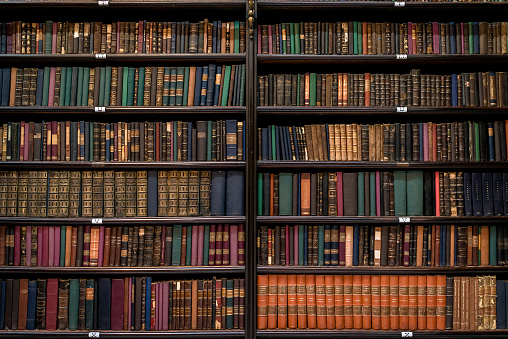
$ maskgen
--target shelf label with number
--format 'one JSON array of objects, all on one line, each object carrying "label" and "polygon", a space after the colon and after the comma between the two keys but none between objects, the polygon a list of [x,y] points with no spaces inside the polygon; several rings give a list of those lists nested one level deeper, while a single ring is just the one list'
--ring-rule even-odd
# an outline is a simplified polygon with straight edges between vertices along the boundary
[{"label": "shelf label with number", "polygon": [[98,3],[99,6],[109,6],[109,1],[107,0],[99,0]]},{"label": "shelf label with number", "polygon": [[394,7],[405,7],[405,1],[395,1],[394,3]]},{"label": "shelf label with number", "polygon": [[413,337],[413,333],[411,332],[401,332],[402,339],[403,338],[411,338]]},{"label": "shelf label with number", "polygon": [[396,59],[399,60],[406,60],[408,59],[408,55],[406,54],[396,54]]},{"label": "shelf label with number", "polygon": [[397,113],[406,113],[408,112],[408,108],[406,107],[397,107],[396,110]]},{"label": "shelf label with number", "polygon": [[105,113],[106,111],[106,107],[95,107],[95,112],[98,113]]},{"label": "shelf label with number", "polygon": [[410,217],[399,217],[399,223],[410,223]]},{"label": "shelf label with number", "polygon": [[105,59],[107,58],[107,54],[105,53],[97,53],[96,55],[95,53],[95,58],[98,59]]},{"label": "shelf label with number", "polygon": [[102,224],[103,219],[101,218],[93,218],[92,220],[92,224]]},{"label": "shelf label with number", "polygon": [[100,338],[100,332],[89,332],[88,335],[89,338]]}]

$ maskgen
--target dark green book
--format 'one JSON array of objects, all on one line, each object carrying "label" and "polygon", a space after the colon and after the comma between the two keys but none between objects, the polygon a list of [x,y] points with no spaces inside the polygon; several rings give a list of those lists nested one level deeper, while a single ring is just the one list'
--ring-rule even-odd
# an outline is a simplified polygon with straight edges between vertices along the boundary
[{"label": "dark green book", "polygon": [[127,106],[128,100],[128,91],[129,69],[132,67],[124,67],[123,69],[122,88],[122,106]]},{"label": "dark green book", "polygon": [[407,174],[407,215],[415,216],[419,216],[423,215],[423,171],[408,171]]},{"label": "dark green book", "polygon": [[[89,88],[90,67],[83,67],[82,89],[81,98],[81,105],[84,106],[88,106],[88,95],[89,91],[88,86]],[[62,68],[62,76],[63,74],[63,69],[65,68]],[[62,78],[63,80],[63,75]]]},{"label": "dark green book", "polygon": [[182,225],[174,225],[173,228],[173,241],[172,262],[172,266],[180,266],[181,264],[181,257],[182,235]]},{"label": "dark green book", "polygon": [[229,65],[225,67],[224,78],[223,82],[222,95],[221,106],[227,106],[228,104],[228,97],[230,81],[231,73],[231,66]]},{"label": "dark green book", "polygon": [[204,228],[204,240],[203,259],[203,266],[208,266],[209,262],[209,252],[210,232],[210,225],[205,225]]},{"label": "dark green book", "polygon": [[189,79],[190,67],[185,67],[184,70],[183,90],[183,100],[182,104],[183,106],[187,106],[188,97],[189,87]]},{"label": "dark green book", "polygon": [[[394,171],[394,211],[396,216],[407,216],[407,178],[406,171]],[[412,195],[409,196],[412,197]]]},{"label": "dark green book", "polygon": [[78,67],[78,74],[77,93],[77,99],[76,106],[86,106],[86,101],[84,105],[82,102],[83,84],[83,67]]},{"label": "dark green book", "polygon": [[60,267],[64,267],[65,265],[65,253],[66,247],[65,249],[66,237],[66,226],[60,226],[60,260],[59,265]]},{"label": "dark green book", "polygon": [[69,321],[69,330],[78,330],[79,303],[79,279],[70,279],[69,296],[69,315],[68,313]]},{"label": "dark green book", "polygon": [[144,93],[145,73],[145,67],[140,67],[139,70],[138,92],[137,101],[137,106],[143,106]]},{"label": "dark green book", "polygon": [[186,258],[185,265],[187,266],[191,266],[192,248],[192,225],[186,225],[187,229],[186,238],[187,236],[186,243]]},{"label": "dark green book", "polygon": [[358,216],[364,216],[365,214],[365,173],[363,172],[359,172],[358,175]]},{"label": "dark green book", "polygon": [[73,68],[71,67],[66,67],[66,81],[65,85],[66,85],[65,97],[65,101],[64,106],[70,106],[71,104],[72,90],[72,82]]},{"label": "dark green book", "polygon": [[105,77],[104,96],[104,102],[103,106],[109,106],[110,104],[111,90],[111,85],[112,67],[110,66],[106,66],[105,69]]},{"label": "dark green book", "polygon": [[127,106],[134,106],[134,89],[135,71],[134,67],[130,67],[128,68],[127,87]]},{"label": "dark green book", "polygon": [[227,279],[226,286],[226,329],[233,329],[234,311],[233,313],[234,303],[234,283],[233,279]]},{"label": "dark green book", "polygon": [[316,96],[317,78],[317,74],[315,73],[310,73],[310,79],[309,92],[310,106],[316,106],[316,102],[317,100]]},{"label": "dark green book", "polygon": [[288,216],[292,215],[292,205],[293,203],[292,198],[293,177],[292,173],[280,173],[279,176],[279,215],[284,216]]}]

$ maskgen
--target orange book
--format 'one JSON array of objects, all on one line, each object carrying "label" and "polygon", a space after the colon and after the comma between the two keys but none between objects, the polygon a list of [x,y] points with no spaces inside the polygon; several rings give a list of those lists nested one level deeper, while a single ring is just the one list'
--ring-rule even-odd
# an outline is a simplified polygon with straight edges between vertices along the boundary
[{"label": "orange book", "polygon": [[427,330],[437,330],[437,276],[433,275],[429,275],[427,278],[427,321]]},{"label": "orange book", "polygon": [[306,287],[306,275],[297,275],[297,310],[298,328],[301,329],[307,328],[307,311],[306,304],[307,306]]},{"label": "orange book", "polygon": [[326,302],[325,279],[325,275],[316,275],[315,280],[316,285],[315,289],[316,297],[316,309],[317,329],[327,329],[326,312]]},{"label": "orange book", "polygon": [[418,295],[417,295],[418,325],[418,329],[423,330],[427,329],[427,323],[426,319],[427,311],[427,277],[424,275],[419,275],[417,278],[418,289],[417,287]]},{"label": "orange book", "polygon": [[382,275],[380,281],[381,281],[380,286],[380,299],[381,321],[381,329],[386,330],[390,329],[390,275]]},{"label": "orange book", "polygon": [[372,306],[371,293],[371,275],[362,275],[362,312],[363,322],[362,320],[363,329],[371,329],[372,324],[371,323],[372,309],[371,304]]},{"label": "orange book", "polygon": [[345,265],[348,266],[352,266],[353,264],[353,233],[354,227],[352,226],[346,226],[345,239]]},{"label": "orange book", "polygon": [[336,324],[335,323],[335,298],[334,291],[335,293],[334,279],[334,275],[325,275],[325,286],[326,318],[326,329],[335,329]]},{"label": "orange book", "polygon": [[489,264],[489,226],[480,226],[480,239],[479,243],[480,247],[480,265],[483,266],[488,266]]},{"label": "orange book", "polygon": [[9,101],[9,106],[14,106],[15,104],[16,88],[17,68],[13,68],[15,67],[11,68],[10,90]]},{"label": "orange book", "polygon": [[461,300],[461,286],[460,281],[461,283],[460,277],[453,277],[454,288],[453,289],[453,330],[459,330],[460,328],[460,324],[461,318],[460,320]]},{"label": "orange book", "polygon": [[[99,246],[100,230],[99,226],[92,226],[91,228],[90,243],[90,266],[94,266],[96,267],[98,266]],[[67,231],[66,234],[67,236]]]},{"label": "orange book", "polygon": [[381,276],[377,275],[371,275],[371,296],[372,310],[371,308],[372,314],[372,326],[371,326],[373,330],[377,330],[381,329],[381,325],[380,294],[380,287],[381,289],[380,282]]},{"label": "orange book", "polygon": [[399,305],[399,328],[402,330],[407,330],[409,325],[408,322],[408,287],[409,277],[406,275],[400,275],[399,278],[399,301],[398,299]]},{"label": "orange book", "polygon": [[77,227],[72,227],[71,248],[71,258],[70,265],[71,267],[75,267],[76,265],[77,245],[77,231],[78,231]]},{"label": "orange book", "polygon": [[418,327],[418,277],[414,275],[410,275],[408,278],[408,330],[416,330]]},{"label": "orange book", "polygon": [[297,294],[297,275],[288,275],[287,278],[287,322],[288,328],[293,329],[297,328],[297,317],[298,313]]},{"label": "orange book", "polygon": [[[338,106],[343,106],[343,93],[342,89],[343,83],[343,75],[342,73],[338,73]],[[344,161],[347,158],[343,158]]]},{"label": "orange book", "polygon": [[436,278],[436,286],[437,284],[436,293],[436,330],[446,330],[446,275],[437,275]]},{"label": "orange book", "polygon": [[353,275],[344,275],[344,329],[352,329],[354,324],[353,319],[353,297],[352,293],[353,285],[352,287],[353,281]]},{"label": "orange book", "polygon": [[310,193],[311,195],[310,188],[310,173],[302,173],[301,176],[301,214],[302,216],[306,215],[310,215]]},{"label": "orange book", "polygon": [[287,291],[287,275],[279,274],[277,280],[277,328],[282,329],[287,329],[287,306],[288,302]]},{"label": "orange book", "polygon": [[367,55],[368,53],[368,48],[367,39],[368,41],[367,27],[368,23],[366,22],[362,22],[362,53],[363,55]]},{"label": "orange book", "polygon": [[309,274],[305,276],[306,281],[307,313],[307,329],[315,329],[317,325],[316,323],[317,321],[316,317],[317,313],[316,306],[316,284],[315,275]]},{"label": "orange book", "polygon": [[[65,253],[65,267],[70,267],[71,265],[72,242],[72,226],[66,226],[66,230]],[[97,234],[97,240],[96,238],[97,244],[97,259],[98,257],[99,238],[99,234]]]},{"label": "orange book", "polygon": [[420,266],[424,265],[422,264],[423,258],[422,259],[423,253],[423,240],[424,230],[424,226],[417,226],[417,235],[416,254],[416,266]]},{"label": "orange book", "polygon": [[278,285],[278,275],[268,275],[268,308],[267,317],[268,329],[277,329],[277,297],[278,297],[277,293]]},{"label": "orange book", "polygon": [[363,321],[362,310],[362,275],[353,275],[352,293],[353,311],[353,329],[363,329],[363,324],[362,319]]},{"label": "orange book", "polygon": [[196,67],[194,66],[190,67],[189,68],[189,82],[187,106],[193,106],[194,100],[195,80]]},{"label": "orange book", "polygon": [[400,328],[399,325],[399,275],[390,275],[389,281],[390,287],[390,329],[394,330],[398,330]]},{"label": "orange book", "polygon": [[344,329],[344,275],[334,275],[334,287],[335,291],[334,295],[335,313],[335,329]]},{"label": "orange book", "polygon": [[343,105],[341,106],[348,106],[348,73],[343,73],[343,80],[342,93]]}]

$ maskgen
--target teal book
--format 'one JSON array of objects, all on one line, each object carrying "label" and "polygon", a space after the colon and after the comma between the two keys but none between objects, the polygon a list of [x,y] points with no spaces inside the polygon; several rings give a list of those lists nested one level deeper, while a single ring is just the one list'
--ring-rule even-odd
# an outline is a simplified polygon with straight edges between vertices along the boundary
[{"label": "teal book", "polygon": [[282,23],[281,26],[282,33],[283,32],[285,32],[285,34],[282,34],[282,47],[281,45],[282,53],[280,54],[288,54],[287,47],[287,40],[289,37],[289,29],[286,28],[286,23]]},{"label": "teal book", "polygon": [[240,25],[239,21],[235,21],[234,24],[234,53],[240,53]]},{"label": "teal book", "polygon": [[69,106],[71,105],[72,87],[72,78],[73,68],[71,67],[67,67],[66,76],[66,83],[65,102],[65,106]]},{"label": "teal book", "polygon": [[66,75],[67,71],[67,67],[61,67],[60,89],[60,95],[59,106],[63,106],[65,105],[65,101],[67,90],[66,79],[67,81]]},{"label": "teal book", "polygon": [[137,106],[143,106],[144,93],[145,73],[145,67],[140,67],[139,70],[138,92],[137,101]]},{"label": "teal book", "polygon": [[60,256],[59,265],[60,267],[64,267],[65,265],[65,255],[66,231],[66,226],[60,226]]},{"label": "teal book", "polygon": [[[90,68],[88,67],[83,67],[83,72],[82,87],[83,89],[81,97],[81,102],[82,106],[88,106],[88,96],[89,86]],[[63,67],[62,70],[63,72]]]},{"label": "teal book", "polygon": [[317,98],[316,99],[317,81],[317,74],[315,73],[310,73],[309,95],[310,101],[310,106],[316,106]]},{"label": "teal book", "polygon": [[44,67],[43,80],[43,87],[42,102],[42,106],[48,106],[49,94],[50,71],[50,67]]},{"label": "teal book", "polygon": [[299,54],[301,53],[300,50],[300,26],[297,22],[295,25],[294,23],[295,37],[295,54]]},{"label": "teal book", "polygon": [[497,226],[490,226],[489,229],[489,265],[493,266],[497,265]]},{"label": "teal book", "polygon": [[358,47],[358,54],[362,55],[363,53],[363,43],[362,26],[362,22],[358,22],[358,26],[357,30],[358,34],[357,33],[358,41],[357,45]]},{"label": "teal book", "polygon": [[365,214],[365,181],[364,176],[365,178],[365,173],[363,172],[358,172],[357,181],[358,179],[358,194],[357,192],[358,200],[358,216],[364,216]]},{"label": "teal book", "polygon": [[375,172],[370,172],[369,184],[370,200],[369,204],[370,206],[370,216],[376,216],[376,187]]},{"label": "teal book", "polygon": [[79,279],[70,279],[69,293],[68,310],[68,321],[69,330],[77,330],[78,328],[79,293]]},{"label": "teal book", "polygon": [[394,212],[396,216],[407,216],[407,193],[409,192],[407,189],[407,178],[406,171],[394,171]]},{"label": "teal book", "polygon": [[183,89],[183,99],[182,106],[187,106],[189,89],[189,80],[190,66],[189,68],[188,66],[184,68],[184,72]]},{"label": "teal book", "polygon": [[169,105],[169,101],[170,81],[170,68],[168,67],[164,67],[163,86],[163,106],[167,106]]},{"label": "teal book", "polygon": [[292,207],[293,203],[292,199],[293,175],[292,173],[280,173],[279,176],[279,216],[288,216],[292,215]]},{"label": "teal book", "polygon": [[83,84],[83,67],[78,67],[78,76],[77,91],[76,106],[84,106],[82,102]]},{"label": "teal book", "polygon": [[290,48],[291,48],[290,52],[291,54],[295,54],[295,43],[296,45],[295,33],[294,29],[295,25],[294,23],[289,23],[289,27],[290,39]]},{"label": "teal book", "polygon": [[[102,66],[100,71],[99,90],[99,99],[98,103],[99,107],[104,107],[105,105],[105,77],[106,79],[105,68],[103,67]],[[79,92],[78,95],[79,97]]]},{"label": "teal book", "polygon": [[106,66],[105,69],[105,75],[104,102],[104,106],[110,106],[111,87],[111,83],[112,67],[110,66]]},{"label": "teal book", "polygon": [[263,214],[263,175],[262,173],[258,173],[257,182],[257,214],[258,216],[262,216]]},{"label": "teal book", "polygon": [[123,73],[122,94],[122,106],[127,106],[128,100],[128,92],[129,69],[132,67],[124,67],[123,69]]},{"label": "teal book", "polygon": [[207,121],[207,161],[211,161],[212,155],[212,121]]},{"label": "teal book", "polygon": [[223,84],[221,106],[227,106],[228,104],[228,98],[229,88],[231,73],[231,65],[227,65],[229,66],[225,66],[225,71]]},{"label": "teal book", "polygon": [[[130,67],[128,68],[127,87],[127,106],[134,106],[134,89],[135,71],[134,67]],[[101,72],[101,76],[102,78],[102,74],[105,72]]]},{"label": "teal book", "polygon": [[185,265],[187,266],[191,266],[192,248],[192,225],[188,225],[186,226],[187,230],[186,252],[186,261]]},{"label": "teal book", "polygon": [[318,266],[323,266],[324,264],[324,227],[325,226],[321,225],[319,226],[318,227]]},{"label": "teal book", "polygon": [[240,106],[244,106],[245,104],[245,83],[246,69],[246,65],[242,63],[241,68],[240,87],[240,100],[239,104]]},{"label": "teal book", "polygon": [[358,55],[358,23],[357,21],[353,21],[353,51],[354,55]]},{"label": "teal book", "polygon": [[45,33],[44,54],[51,54],[52,52],[52,36],[53,22],[51,21],[46,21],[45,29]]},{"label": "teal book", "polygon": [[210,233],[210,225],[205,225],[204,228],[204,239],[203,258],[203,266],[208,266],[209,262],[209,253]]},{"label": "teal book", "polygon": [[174,225],[173,228],[173,241],[172,262],[172,266],[180,266],[181,262],[181,257],[182,235],[182,225]]},{"label": "teal book", "polygon": [[227,286],[226,295],[226,306],[227,310],[226,317],[226,329],[233,329],[234,319],[234,311],[233,313],[234,305],[234,293],[233,295],[234,287],[234,283],[233,279],[227,279],[226,286]]},{"label": "teal book", "polygon": [[407,171],[407,215],[416,216],[423,216],[423,171]]}]

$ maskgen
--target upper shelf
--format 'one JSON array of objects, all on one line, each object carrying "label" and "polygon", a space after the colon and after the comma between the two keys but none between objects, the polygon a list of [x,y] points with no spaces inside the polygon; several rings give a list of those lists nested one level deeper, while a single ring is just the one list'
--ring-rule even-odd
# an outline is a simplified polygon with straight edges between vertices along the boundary
[{"label": "upper shelf", "polygon": [[96,7],[146,7],[169,8],[178,8],[201,7],[203,6],[219,8],[224,7],[245,7],[245,0],[116,0],[102,1],[80,0],[39,0],[35,1],[27,0],[4,0],[0,2],[0,7],[32,7],[36,6],[41,7],[51,7],[55,6],[62,7],[87,7],[91,8]]},{"label": "upper shelf", "polygon": [[102,162],[88,161],[8,161],[4,162],[0,162],[0,169],[57,169],[61,170],[78,169],[149,169],[155,170],[160,169],[187,169],[191,168],[196,169],[241,169],[245,167],[245,161],[156,161],[131,161],[127,162],[119,161],[106,161]]},{"label": "upper shelf", "polygon": [[208,216],[204,217],[152,217],[98,218],[87,218],[83,217],[77,218],[56,218],[44,217],[40,218],[24,217],[0,217],[0,225],[70,225],[88,225],[92,224],[115,225],[157,225],[180,224],[229,224],[244,223],[247,219],[243,216]]}]

